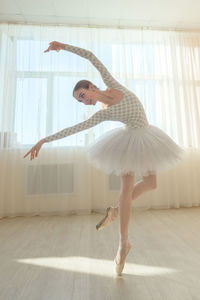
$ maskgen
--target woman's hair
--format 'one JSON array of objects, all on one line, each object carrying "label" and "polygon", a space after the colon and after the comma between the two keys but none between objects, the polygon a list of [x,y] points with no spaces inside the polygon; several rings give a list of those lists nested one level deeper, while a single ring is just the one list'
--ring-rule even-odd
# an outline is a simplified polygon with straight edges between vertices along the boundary
[{"label": "woman's hair", "polygon": [[98,88],[91,82],[87,80],[81,80],[79,81],[78,81],[73,90],[73,95],[74,97],[74,92],[80,89],[80,88],[89,89],[89,84],[92,84],[95,88],[100,89]]}]

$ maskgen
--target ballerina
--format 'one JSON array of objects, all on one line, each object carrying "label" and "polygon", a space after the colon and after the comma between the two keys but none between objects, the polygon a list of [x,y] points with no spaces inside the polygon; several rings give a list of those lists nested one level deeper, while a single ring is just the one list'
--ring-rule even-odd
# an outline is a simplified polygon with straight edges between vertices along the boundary
[{"label": "ballerina", "polygon": [[[99,71],[104,82],[108,88],[105,90],[101,90],[88,80],[82,80],[77,83],[73,90],[73,97],[80,102],[86,105],[95,105],[98,101],[102,103],[103,108],[96,112],[88,119],[82,122],[62,130],[41,140],[26,153],[24,158],[30,154],[30,161],[39,155],[38,154],[43,144],[59,139],[63,138],[94,126],[104,121],[110,120],[123,122],[124,127],[114,129],[107,132],[93,143],[87,147],[87,153],[89,162],[109,174],[113,173],[121,176],[121,187],[118,207],[107,207],[105,216],[96,226],[96,230],[101,230],[109,225],[119,214],[120,220],[119,246],[114,261],[116,274],[121,275],[125,264],[125,260],[131,248],[131,244],[128,238],[128,226],[130,221],[132,201],[143,193],[156,188],[157,186],[156,180],[158,172],[162,172],[171,168],[183,159],[185,150],[177,144],[163,131],[159,128],[150,124],[147,119],[143,105],[134,93],[126,88],[117,81],[95,55],[90,51],[77,47],[55,41],[52,41],[44,52],[65,50],[76,54],[89,60]],[[135,174],[142,176],[142,180],[138,182],[134,185]]]}]

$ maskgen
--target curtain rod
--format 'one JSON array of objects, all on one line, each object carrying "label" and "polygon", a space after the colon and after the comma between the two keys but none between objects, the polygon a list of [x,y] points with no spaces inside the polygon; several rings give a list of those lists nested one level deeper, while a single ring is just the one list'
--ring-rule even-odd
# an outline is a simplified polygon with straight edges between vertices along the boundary
[{"label": "curtain rod", "polygon": [[0,20],[0,24],[18,25],[43,26],[51,26],[66,27],[83,28],[112,29],[118,29],[137,30],[149,30],[168,31],[176,31],[195,32],[200,32],[200,27],[198,28],[190,28],[192,29],[186,28],[170,27],[150,26],[141,25],[141,26],[133,26],[113,25],[107,25],[87,24],[69,24],[61,23],[57,24],[47,23],[39,24],[41,23],[23,22],[7,22],[3,21],[2,23]]}]

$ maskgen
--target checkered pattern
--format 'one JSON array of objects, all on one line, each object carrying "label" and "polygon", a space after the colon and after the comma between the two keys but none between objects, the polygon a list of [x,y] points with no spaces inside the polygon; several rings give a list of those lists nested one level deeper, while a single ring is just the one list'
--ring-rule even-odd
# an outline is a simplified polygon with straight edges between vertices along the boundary
[{"label": "checkered pattern", "polygon": [[120,90],[124,94],[123,99],[119,103],[112,105],[105,109],[100,110],[95,113],[87,120],[62,130],[52,135],[45,138],[48,143],[54,140],[60,139],[78,132],[92,127],[106,120],[119,121],[125,124],[129,128],[135,128],[148,127],[149,125],[144,109],[142,104],[134,93],[124,87],[116,80],[112,76],[102,63],[98,59],[93,53],[84,49],[68,45],[65,48],[65,50],[72,52],[89,60],[96,68],[100,73],[105,84],[110,88],[114,88]]}]

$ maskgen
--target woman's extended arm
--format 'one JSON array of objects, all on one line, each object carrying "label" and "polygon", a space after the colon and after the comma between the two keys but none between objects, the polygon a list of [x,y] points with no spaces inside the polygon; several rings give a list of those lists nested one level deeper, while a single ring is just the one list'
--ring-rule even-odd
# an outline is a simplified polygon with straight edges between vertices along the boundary
[{"label": "woman's extended arm", "polygon": [[108,111],[104,110],[100,110],[95,113],[88,119],[82,122],[70,127],[64,129],[50,136],[44,138],[45,143],[46,142],[50,142],[55,140],[64,138],[65,137],[76,133],[92,127],[103,121],[109,120],[109,115]]},{"label": "woman's extended arm", "polygon": [[115,79],[101,62],[92,52],[79,47],[77,47],[70,45],[61,43],[54,41],[55,42],[51,42],[49,48],[44,52],[47,52],[51,50],[55,50],[58,51],[62,49],[62,50],[66,50],[76,54],[89,60],[96,68],[100,73],[103,80],[106,85],[111,88],[118,88],[123,86]]},{"label": "woman's extended arm", "polygon": [[24,156],[24,158],[28,156],[30,153],[30,160],[31,160],[38,156],[38,154],[41,148],[44,143],[53,141],[54,140],[61,139],[65,137],[84,130],[94,126],[103,121],[109,120],[109,112],[106,110],[100,110],[95,113],[88,119],[87,120],[70,127],[67,128],[58,132],[41,140],[35,145],[31,148],[31,150],[27,152]]}]

